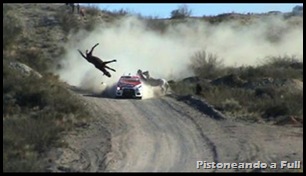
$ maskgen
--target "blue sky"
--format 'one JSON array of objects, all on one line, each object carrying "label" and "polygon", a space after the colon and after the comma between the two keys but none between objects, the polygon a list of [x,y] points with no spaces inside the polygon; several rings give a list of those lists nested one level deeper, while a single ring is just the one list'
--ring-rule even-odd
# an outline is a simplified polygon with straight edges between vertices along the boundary
[{"label": "blue sky", "polygon": [[[243,13],[249,13],[247,12],[256,13],[262,13],[272,11],[291,12],[293,7],[297,5],[304,5],[301,3],[261,3],[263,4],[258,3],[254,4],[250,3],[219,3],[214,4],[212,3],[183,3],[188,6],[191,11],[192,9],[192,16],[215,15],[232,12]],[[102,9],[105,9],[110,11],[123,9],[135,13],[139,13],[144,16],[151,16],[155,17],[156,16],[162,18],[169,18],[172,10],[174,10],[184,4],[180,3],[94,3],[90,4],[83,4],[86,5],[96,5]]]}]

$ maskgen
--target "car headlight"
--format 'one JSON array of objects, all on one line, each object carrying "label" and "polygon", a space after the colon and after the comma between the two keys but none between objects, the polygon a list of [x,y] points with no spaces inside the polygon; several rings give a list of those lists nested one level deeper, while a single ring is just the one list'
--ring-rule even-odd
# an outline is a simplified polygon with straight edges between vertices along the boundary
[{"label": "car headlight", "polygon": [[121,87],[117,87],[117,90],[121,90]]}]

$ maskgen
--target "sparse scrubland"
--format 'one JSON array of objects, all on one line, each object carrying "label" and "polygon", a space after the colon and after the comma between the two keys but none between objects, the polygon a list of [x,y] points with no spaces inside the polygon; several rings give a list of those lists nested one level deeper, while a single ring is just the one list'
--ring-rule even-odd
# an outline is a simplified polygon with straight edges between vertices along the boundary
[{"label": "sparse scrubland", "polygon": [[[102,48],[95,51],[98,55],[116,58],[121,65],[116,66],[117,71],[111,79],[105,81],[111,84],[116,82],[119,75],[126,71],[135,71],[140,68],[149,70],[152,74],[169,80],[173,93],[179,95],[196,95],[205,99],[217,109],[230,118],[263,123],[269,122],[280,125],[291,123],[303,124],[303,54],[300,38],[303,30],[303,16],[274,17],[270,15],[253,15],[225,14],[213,17],[204,17],[191,18],[191,13],[186,7],[173,11],[171,19],[158,19],[158,17],[143,17],[124,10],[112,12],[105,10],[99,10],[96,6],[85,7],[86,13],[85,17],[71,13],[69,8],[63,4],[3,4],[3,171],[45,171],[49,161],[45,159],[46,152],[53,147],[64,146],[65,142],[61,141],[61,134],[89,121],[92,117],[83,102],[68,89],[69,84],[84,88],[100,83],[101,74],[83,60],[79,58],[76,49],[87,49],[97,42],[101,42]],[[19,62],[27,65],[42,75],[41,79],[30,74],[25,76],[19,69],[11,66],[11,62]],[[272,18],[276,18],[275,23],[269,23]],[[91,77],[90,83],[84,80]]]},{"label": "sparse scrubland", "polygon": [[[233,118],[261,122],[264,120],[276,123],[283,121],[282,124],[291,123],[293,118],[303,124],[303,62],[299,59],[292,56],[278,56],[268,58],[266,62],[257,66],[224,67],[221,60],[216,56],[202,51],[194,55],[191,66],[199,80],[192,83],[183,81],[172,84],[172,88],[179,94],[197,94],[203,97],[217,109],[228,116]],[[201,90],[197,93],[197,85],[200,85]]]}]

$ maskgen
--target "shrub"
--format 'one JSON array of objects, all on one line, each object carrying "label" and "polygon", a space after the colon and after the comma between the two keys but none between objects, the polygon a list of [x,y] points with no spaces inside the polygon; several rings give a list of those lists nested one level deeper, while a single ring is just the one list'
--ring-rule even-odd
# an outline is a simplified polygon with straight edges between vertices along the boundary
[{"label": "shrub", "polygon": [[73,15],[69,13],[64,13],[60,11],[56,13],[55,18],[58,20],[61,27],[65,34],[68,34],[70,32],[77,32],[80,28],[80,23],[78,19]]},{"label": "shrub", "polygon": [[87,19],[82,27],[83,28],[88,31],[93,31],[97,25],[98,23],[98,22],[97,18],[93,16],[90,16],[85,18]]},{"label": "shrub", "polygon": [[276,90],[274,89],[277,89],[270,86],[268,87],[259,87],[255,89],[255,95],[256,97],[265,98],[274,98],[276,95]]},{"label": "shrub", "polygon": [[86,8],[85,14],[86,13],[85,15],[88,16],[88,15],[91,16],[98,16],[101,12],[101,11],[97,5],[88,5]]},{"label": "shrub", "polygon": [[183,6],[179,6],[178,9],[171,11],[171,19],[179,19],[189,17],[191,16],[192,12],[188,7],[187,5],[181,5]]},{"label": "shrub", "polygon": [[225,111],[238,111],[242,108],[238,101],[234,100],[236,99],[231,98],[230,99],[226,99],[225,101],[221,103],[221,108]]},{"label": "shrub", "polygon": [[262,116],[262,117],[267,119],[279,117],[278,116],[288,115],[289,113],[289,108],[285,105],[287,104],[282,103],[281,104],[273,105],[266,108]]},{"label": "shrub", "polygon": [[191,95],[195,94],[195,85],[191,84],[188,84],[181,82],[177,83],[174,83],[170,85],[171,89],[172,90],[178,94],[181,95],[188,95],[192,94]]},{"label": "shrub", "polygon": [[131,12],[125,9],[119,9],[121,10],[116,10],[112,11],[112,14],[116,16],[125,16],[130,14]]},{"label": "shrub", "polygon": [[241,67],[238,69],[238,73],[242,79],[249,80],[253,80],[257,78],[269,77],[272,78],[281,78],[298,79],[302,79],[303,77],[303,63],[301,60],[294,56],[279,56],[277,57],[268,57],[264,59],[266,60],[262,62],[262,64],[256,67],[251,66],[245,67]]},{"label": "shrub", "polygon": [[168,26],[168,24],[166,22],[159,19],[157,18],[159,17],[146,17],[144,20],[145,23],[147,28],[153,31],[156,31],[162,33],[166,31]]},{"label": "shrub", "polygon": [[191,68],[195,75],[207,79],[213,79],[218,77],[223,74],[223,61],[218,58],[215,54],[209,53],[203,50],[204,51],[199,51],[194,54],[191,58],[191,64],[188,66]]},{"label": "shrub", "polygon": [[295,56],[291,56],[283,55],[285,56],[280,56],[274,57],[276,56],[267,57],[266,59],[267,61],[263,64],[270,67],[286,68],[290,68],[296,66],[294,65],[299,66],[296,68],[303,68],[301,67],[303,63],[299,60],[302,60],[300,59]]}]

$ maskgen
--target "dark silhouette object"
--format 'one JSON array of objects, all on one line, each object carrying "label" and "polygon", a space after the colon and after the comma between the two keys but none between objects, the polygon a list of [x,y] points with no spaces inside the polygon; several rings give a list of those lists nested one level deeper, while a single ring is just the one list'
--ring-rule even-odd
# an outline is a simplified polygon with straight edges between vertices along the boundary
[{"label": "dark silhouette object", "polygon": [[98,69],[103,72],[105,76],[111,77],[111,75],[106,69],[106,68],[111,70],[115,72],[116,72],[116,70],[105,65],[113,62],[116,62],[116,60],[108,61],[104,62],[99,58],[95,56],[92,55],[92,53],[95,47],[99,45],[99,43],[98,43],[96,44],[92,47],[90,52],[88,54],[88,50],[86,50],[86,56],[79,50],[78,50],[82,57],[86,59],[87,61],[91,63]]},{"label": "dark silhouette object", "polygon": [[198,82],[196,85],[196,95],[200,95],[201,91],[202,93],[202,88],[200,84]]},{"label": "dark silhouette object", "polygon": [[72,11],[72,13],[74,13],[74,9],[75,7],[74,3],[71,3]]},{"label": "dark silhouette object", "polygon": [[74,5],[75,7],[74,3],[66,3],[65,2],[66,6],[70,6],[72,10],[72,13],[74,13]]},{"label": "dark silhouette object", "polygon": [[77,4],[77,12],[79,15],[80,11],[80,6],[81,5]]}]

